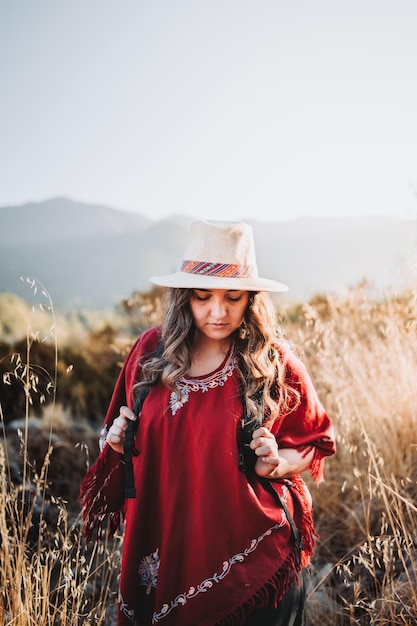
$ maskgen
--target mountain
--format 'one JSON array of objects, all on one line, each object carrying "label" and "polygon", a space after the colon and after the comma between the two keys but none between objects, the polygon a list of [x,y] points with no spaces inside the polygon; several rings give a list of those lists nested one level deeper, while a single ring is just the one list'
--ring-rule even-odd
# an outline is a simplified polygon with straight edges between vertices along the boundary
[{"label": "mountain", "polygon": [[104,206],[81,203],[64,198],[55,198],[39,203],[30,203],[20,206],[0,207],[0,248],[11,246],[37,244],[49,244],[57,241],[76,240],[121,234],[130,230],[141,230],[150,224],[150,220],[138,214],[120,211]]},{"label": "mountain", "polygon": [[[11,207],[0,207],[0,291],[15,293],[27,300],[29,287],[18,278],[27,277],[39,280],[50,294],[55,306],[65,308],[72,307],[111,308],[135,290],[148,290],[151,286],[147,277],[176,271],[180,265],[191,219],[180,216],[155,222],[143,216],[107,207],[84,204],[58,197],[44,202]],[[266,223],[249,220],[254,229],[260,275],[284,281],[290,286],[289,294],[281,297],[300,300],[320,292],[341,291],[365,279],[379,289],[389,286],[402,289],[413,278],[413,266],[416,253],[417,225],[415,221],[382,216],[357,218],[319,219],[306,218]]]},{"label": "mountain", "polygon": [[189,220],[177,218],[168,222],[154,222],[140,215],[109,208],[84,204],[58,198],[39,203],[0,208],[0,291],[15,293],[25,299],[28,295],[28,285],[21,281],[19,277],[35,279],[44,285],[51,296],[55,306],[105,308],[112,307],[136,289],[149,289],[148,275],[162,272],[179,262],[180,251],[184,246]]}]

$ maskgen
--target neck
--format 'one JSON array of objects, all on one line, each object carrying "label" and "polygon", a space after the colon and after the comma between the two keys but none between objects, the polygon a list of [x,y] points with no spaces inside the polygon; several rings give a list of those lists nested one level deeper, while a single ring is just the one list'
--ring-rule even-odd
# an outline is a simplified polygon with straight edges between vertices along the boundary
[{"label": "neck", "polygon": [[192,376],[199,376],[207,374],[217,369],[223,362],[230,348],[231,340],[229,339],[222,341],[216,341],[200,335],[195,337],[192,348],[191,355],[191,366],[188,373]]},{"label": "neck", "polygon": [[221,354],[226,355],[229,350],[232,343],[231,337],[226,338],[228,339],[220,340],[212,339],[202,334],[203,333],[196,332],[193,340],[192,349],[193,354],[209,354],[213,355],[216,354]]}]

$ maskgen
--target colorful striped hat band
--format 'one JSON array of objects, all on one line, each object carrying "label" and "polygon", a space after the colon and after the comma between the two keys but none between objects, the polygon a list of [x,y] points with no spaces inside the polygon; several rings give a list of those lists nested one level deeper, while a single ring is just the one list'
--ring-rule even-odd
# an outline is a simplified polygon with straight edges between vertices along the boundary
[{"label": "colorful striped hat band", "polygon": [[268,279],[259,277],[256,260],[253,233],[252,228],[247,224],[240,222],[208,221],[199,221],[192,224],[188,243],[180,270],[175,273],[149,279],[153,283],[164,287],[238,290],[279,292],[285,291],[289,288],[283,283]]},{"label": "colorful striped hat band", "polygon": [[181,272],[201,275],[222,277],[235,278],[247,278],[253,276],[257,276],[257,269],[252,266],[221,263],[215,263],[209,262],[184,260],[181,267]]}]

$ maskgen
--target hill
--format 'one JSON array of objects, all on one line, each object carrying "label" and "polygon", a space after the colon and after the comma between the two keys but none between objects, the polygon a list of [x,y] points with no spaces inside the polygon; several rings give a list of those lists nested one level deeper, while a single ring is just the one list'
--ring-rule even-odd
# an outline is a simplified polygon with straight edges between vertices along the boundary
[{"label": "hill", "polygon": [[126,232],[140,230],[149,225],[150,221],[141,215],[116,210],[108,207],[77,202],[64,198],[53,198],[40,203],[29,203],[24,205],[8,207],[0,207],[0,249],[36,243],[37,246],[57,242],[95,238],[105,236],[112,236]]},{"label": "hill", "polygon": [[[11,207],[0,207],[0,291],[14,293],[26,299],[28,288],[19,280],[19,276],[35,278],[45,285],[55,305],[61,307],[111,308],[134,290],[149,290],[148,276],[176,271],[180,263],[191,219],[182,216],[154,222],[144,216],[106,207],[89,205],[60,198],[43,202]],[[260,273],[266,277],[282,280],[290,286],[289,299],[302,299],[319,292],[340,291],[365,279],[379,289],[388,286],[403,288],[410,279],[416,251],[417,222],[389,217],[376,216],[359,218],[315,219],[310,218],[264,223],[251,221],[254,230]]]}]

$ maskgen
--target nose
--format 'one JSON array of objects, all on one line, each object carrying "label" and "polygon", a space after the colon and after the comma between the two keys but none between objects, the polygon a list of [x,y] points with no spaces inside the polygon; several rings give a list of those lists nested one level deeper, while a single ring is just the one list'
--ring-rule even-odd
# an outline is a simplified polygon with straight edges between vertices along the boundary
[{"label": "nose", "polygon": [[212,306],[211,311],[212,315],[216,317],[217,318],[221,318],[225,316],[227,312],[227,309],[226,304],[223,299],[219,298],[214,298],[212,302]]}]

